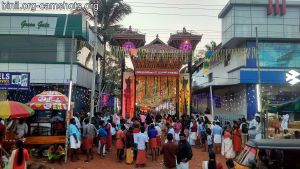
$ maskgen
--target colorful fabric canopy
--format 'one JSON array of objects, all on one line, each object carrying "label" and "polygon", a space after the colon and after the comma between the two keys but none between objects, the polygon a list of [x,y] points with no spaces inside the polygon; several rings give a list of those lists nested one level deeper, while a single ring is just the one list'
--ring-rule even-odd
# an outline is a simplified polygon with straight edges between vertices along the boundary
[{"label": "colorful fabric canopy", "polygon": [[35,110],[67,110],[68,104],[68,97],[59,92],[55,91],[45,91],[33,97],[29,103],[27,103],[28,106]]},{"label": "colorful fabric canopy", "polygon": [[29,107],[26,105],[18,102],[12,101],[1,101],[0,104],[0,118],[21,118],[28,117],[34,114],[34,110]]}]

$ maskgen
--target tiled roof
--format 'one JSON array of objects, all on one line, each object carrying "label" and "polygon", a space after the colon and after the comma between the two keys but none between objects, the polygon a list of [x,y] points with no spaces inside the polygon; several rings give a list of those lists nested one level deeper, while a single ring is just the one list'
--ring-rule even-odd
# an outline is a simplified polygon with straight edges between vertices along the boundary
[{"label": "tiled roof", "polygon": [[156,38],[157,39],[155,39],[151,42],[148,44],[144,46],[139,48],[140,49],[147,49],[153,51],[159,51],[164,50],[173,51],[177,51],[179,50],[175,48],[166,44],[161,40],[158,38],[158,34]]}]

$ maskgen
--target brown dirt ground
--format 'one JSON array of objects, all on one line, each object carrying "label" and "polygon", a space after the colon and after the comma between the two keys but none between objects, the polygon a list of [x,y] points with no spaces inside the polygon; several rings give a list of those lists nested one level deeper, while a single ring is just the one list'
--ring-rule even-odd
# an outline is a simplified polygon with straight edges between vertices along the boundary
[{"label": "brown dirt ground", "polygon": [[[88,163],[84,163],[85,157],[83,154],[80,154],[80,160],[77,162],[71,162],[69,157],[68,160],[70,160],[66,163],[60,164],[56,164],[58,163],[52,164],[48,163],[46,158],[32,158],[31,163],[36,163],[43,164],[50,167],[52,169],[132,169],[136,168],[135,165],[128,165],[124,162],[117,162],[116,154],[116,150],[112,148],[112,151],[103,159],[102,159],[97,155],[96,154],[94,160]],[[190,162],[190,169],[201,169],[202,167],[202,161],[204,161],[208,160],[208,153],[206,152],[202,152],[202,149],[193,147],[193,154],[194,154],[192,159]],[[157,160],[157,161],[152,162],[151,157],[148,152],[147,162],[146,167],[145,165],[144,169],[159,169],[163,168],[162,163],[162,156],[161,154]],[[225,169],[225,160],[221,155],[217,155],[217,161],[219,161],[223,164],[223,168]]]}]

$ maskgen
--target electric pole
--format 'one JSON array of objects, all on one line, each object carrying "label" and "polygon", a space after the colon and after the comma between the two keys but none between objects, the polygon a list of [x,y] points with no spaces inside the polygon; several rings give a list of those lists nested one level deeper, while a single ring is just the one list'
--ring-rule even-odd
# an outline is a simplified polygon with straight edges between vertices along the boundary
[{"label": "electric pole", "polygon": [[73,72],[73,59],[76,58],[77,54],[77,41],[74,37],[74,31],[72,31],[72,50],[70,58],[70,68],[69,83],[68,106],[66,116],[66,132],[65,149],[65,162],[67,162],[67,152],[68,142],[69,126],[71,114],[71,108],[72,90],[73,84],[72,80]]},{"label": "electric pole", "polygon": [[260,114],[260,121],[262,128],[262,138],[265,138],[265,126],[266,128],[265,123],[265,114],[263,109],[262,111],[261,91],[261,75],[259,53],[259,47],[258,42],[259,44],[258,37],[258,29],[257,27],[255,28],[256,32],[256,57],[258,73],[258,83],[256,88],[257,96],[257,104],[258,110]]},{"label": "electric pole", "polygon": [[[97,24],[98,26],[97,19],[97,12],[94,8],[94,35],[95,33],[94,39],[94,43],[92,59],[93,59],[93,65],[92,82],[91,96],[90,109],[90,114],[89,121],[91,124],[92,117],[94,117],[95,101],[95,97],[96,75],[96,63],[97,47]],[[95,3],[97,2],[96,0]]]}]

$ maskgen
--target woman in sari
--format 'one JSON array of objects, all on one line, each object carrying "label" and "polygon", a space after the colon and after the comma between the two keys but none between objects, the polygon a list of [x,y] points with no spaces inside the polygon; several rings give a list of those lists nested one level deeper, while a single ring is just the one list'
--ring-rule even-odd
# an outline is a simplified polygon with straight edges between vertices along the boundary
[{"label": "woman in sari", "polygon": [[192,122],[190,124],[190,134],[189,141],[190,145],[195,145],[195,143],[197,139],[197,132],[198,128],[197,121],[193,119],[192,118]]},{"label": "woman in sari", "polygon": [[242,144],[241,133],[240,127],[239,129],[238,124],[234,124],[234,129],[232,133],[233,137],[233,149],[237,155],[242,149],[242,145],[241,147]]},{"label": "woman in sari", "polygon": [[233,146],[231,136],[229,129],[230,128],[226,128],[225,132],[224,133],[222,144],[221,153],[226,159],[230,159],[235,157],[235,152],[233,150]]},{"label": "woman in sari", "polygon": [[27,149],[23,148],[24,146],[23,142],[21,140],[17,140],[16,143],[16,144],[17,149],[13,151],[10,157],[8,164],[5,168],[8,169],[26,169],[26,161],[30,160],[29,159],[29,155]]}]

